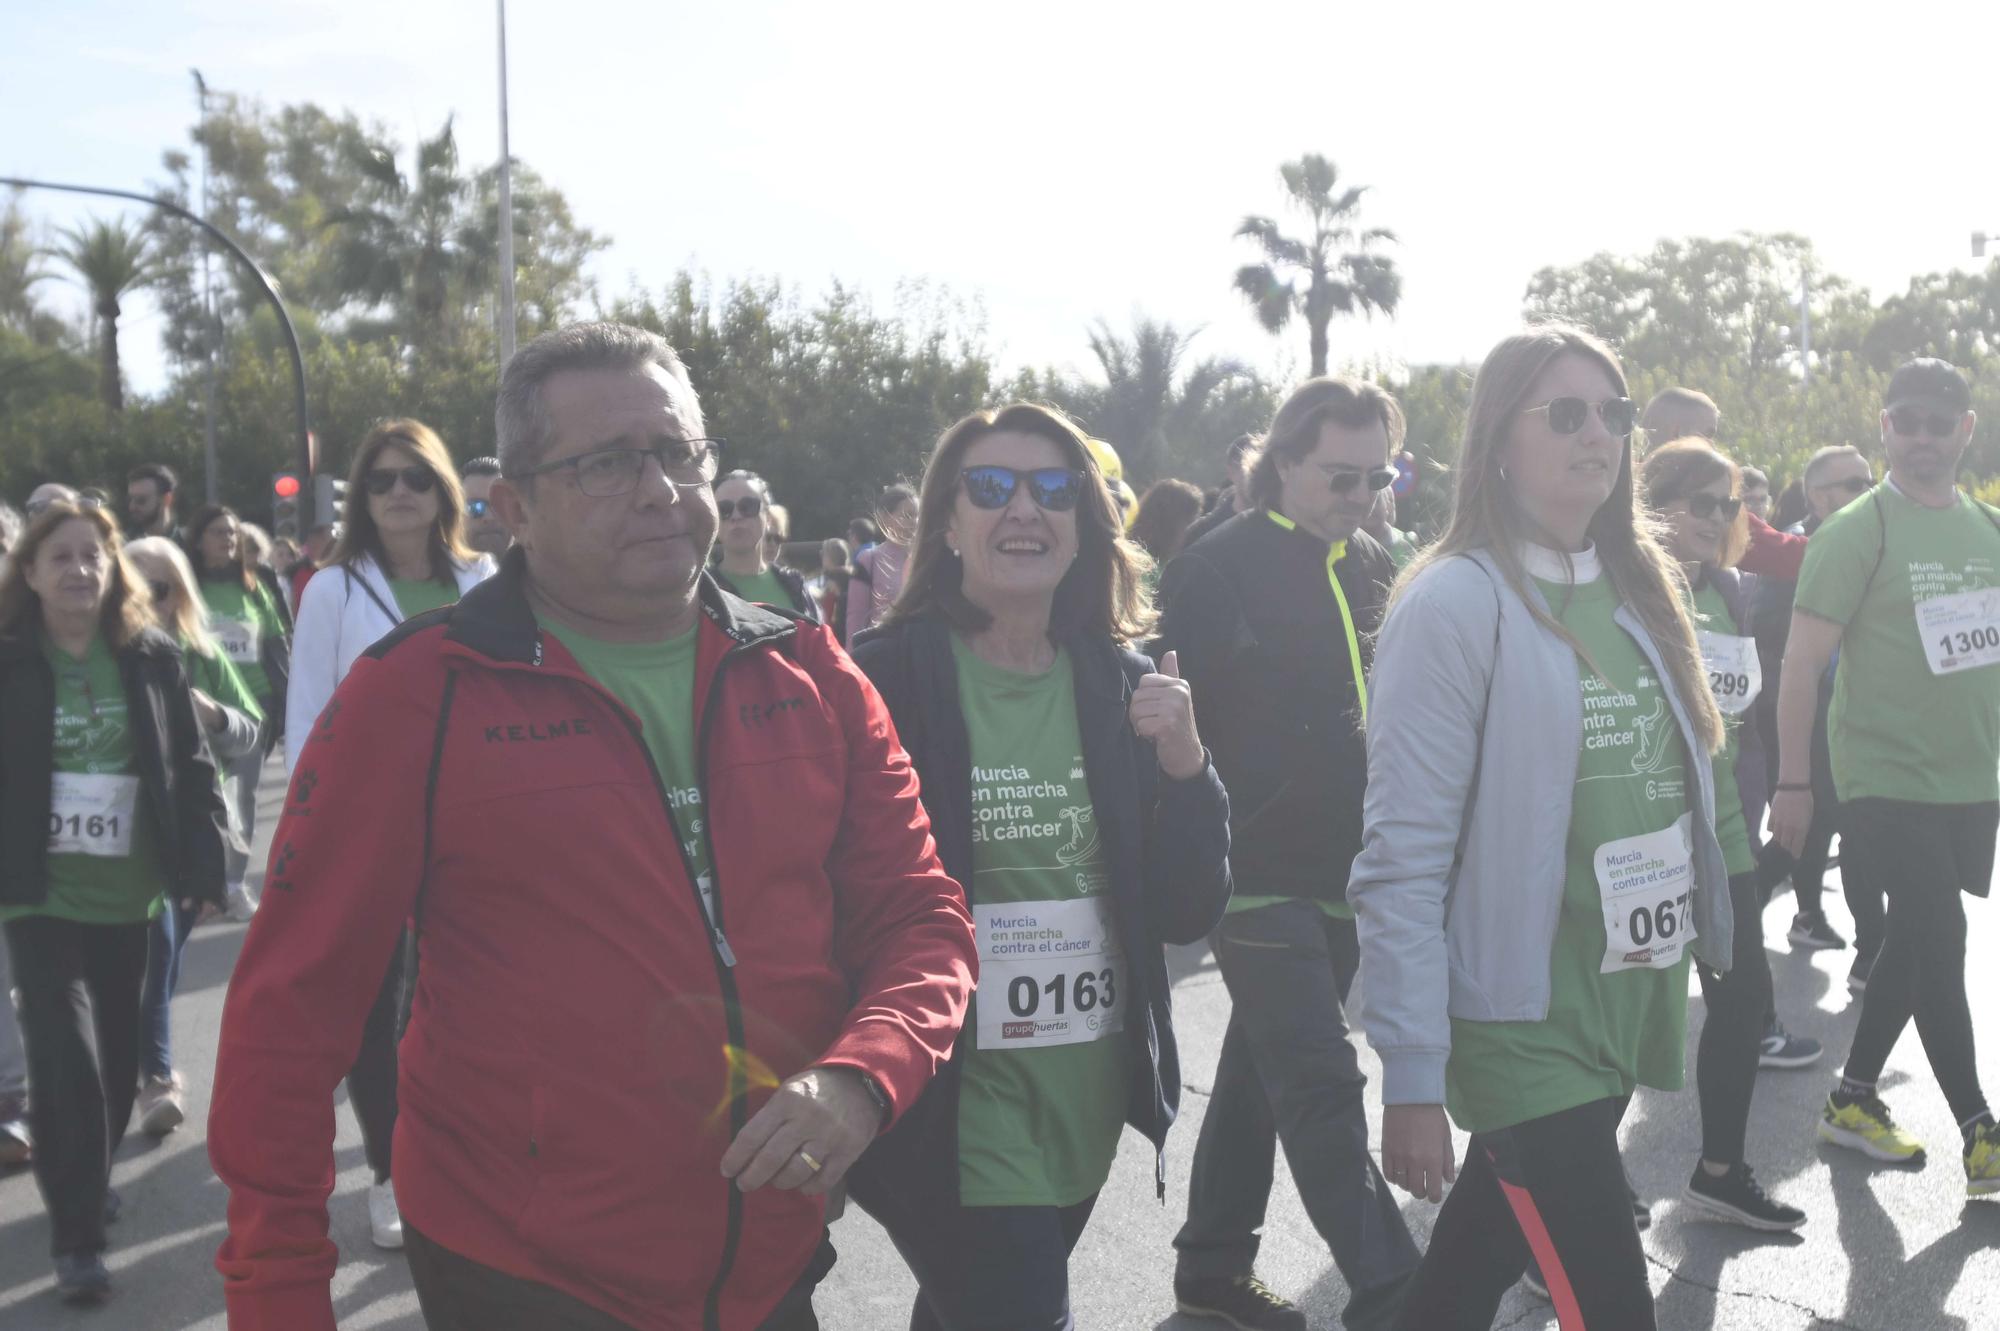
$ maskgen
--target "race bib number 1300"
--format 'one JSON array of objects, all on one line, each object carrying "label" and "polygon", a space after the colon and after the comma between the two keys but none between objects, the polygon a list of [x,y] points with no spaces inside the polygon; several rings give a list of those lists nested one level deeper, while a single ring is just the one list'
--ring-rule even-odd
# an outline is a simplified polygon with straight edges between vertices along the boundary
[{"label": "race bib number 1300", "polygon": [[1986,588],[1924,599],[1916,603],[1916,614],[1929,668],[1937,676],[2000,663],[2000,588]]},{"label": "race bib number 1300", "polygon": [[1112,924],[1110,903],[1101,897],[1059,901],[1016,902],[973,907],[981,969],[976,1001],[978,1047],[982,1050],[1018,1050],[1090,1042],[1122,1031],[1127,994],[1125,964]]}]

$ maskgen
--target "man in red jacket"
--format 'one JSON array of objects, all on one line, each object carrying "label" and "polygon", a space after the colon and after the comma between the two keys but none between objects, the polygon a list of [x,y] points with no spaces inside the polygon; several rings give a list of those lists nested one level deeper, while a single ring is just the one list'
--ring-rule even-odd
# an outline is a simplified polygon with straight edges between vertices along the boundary
[{"label": "man in red jacket", "polygon": [[823,1197],[947,1059],[971,992],[975,948],[961,889],[941,870],[911,767],[878,696],[825,629],[728,597],[702,572],[716,528],[716,448],[678,358],[657,336],[599,323],[545,334],[513,357],[502,381],[496,421],[504,475],[491,497],[518,542],[499,574],[453,607],[409,620],[353,667],[303,746],[270,862],[266,903],[240,957],[224,1014],[208,1139],[216,1172],[230,1188],[229,1233],[219,1253],[232,1331],[331,1331],[332,1092],[351,1062],[380,975],[406,919],[417,928],[420,962],[402,1060],[394,1172],[410,1263],[428,1325],[438,1331],[634,1328],[644,1331],[802,1331],[815,1325],[810,1292],[831,1263]]}]

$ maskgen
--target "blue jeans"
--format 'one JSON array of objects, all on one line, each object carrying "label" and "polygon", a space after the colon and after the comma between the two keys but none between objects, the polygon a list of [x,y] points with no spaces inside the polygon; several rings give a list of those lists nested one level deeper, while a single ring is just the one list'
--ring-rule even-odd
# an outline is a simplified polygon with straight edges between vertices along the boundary
[{"label": "blue jeans", "polygon": [[140,1028],[140,1071],[143,1078],[166,1077],[172,1072],[169,1006],[177,986],[182,952],[194,922],[194,914],[171,902],[152,920],[149,931],[147,965],[142,997]]}]

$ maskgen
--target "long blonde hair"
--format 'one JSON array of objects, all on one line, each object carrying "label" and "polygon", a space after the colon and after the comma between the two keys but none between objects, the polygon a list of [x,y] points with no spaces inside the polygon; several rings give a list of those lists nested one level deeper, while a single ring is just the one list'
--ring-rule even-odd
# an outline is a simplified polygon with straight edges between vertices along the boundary
[{"label": "long blonde hair", "polygon": [[[1402,591],[1437,559],[1485,550],[1537,621],[1567,642],[1586,663],[1591,657],[1580,641],[1543,608],[1531,591],[1519,547],[1533,538],[1533,525],[1501,471],[1501,452],[1544,372],[1561,357],[1572,356],[1602,367],[1623,396],[1628,388],[1618,357],[1606,344],[1579,328],[1554,324],[1532,328],[1503,340],[1489,354],[1476,376],[1468,409],[1450,523],[1442,536],[1415,559],[1399,578],[1390,601],[1390,613]],[[1620,601],[1636,615],[1657,648],[1669,680],[1686,709],[1698,738],[1709,753],[1720,748],[1724,735],[1723,720],[1709,690],[1706,672],[1685,602],[1686,577],[1659,540],[1653,521],[1635,504],[1633,445],[1627,436],[1611,496],[1594,514],[1586,531]]]},{"label": "long blonde hair", "polygon": [[171,590],[166,604],[154,599],[154,613],[163,626],[190,650],[205,658],[215,658],[219,647],[208,626],[208,617],[191,564],[179,545],[165,537],[149,536],[132,541],[126,548],[126,556],[137,566],[141,577],[150,584],[156,568]]}]

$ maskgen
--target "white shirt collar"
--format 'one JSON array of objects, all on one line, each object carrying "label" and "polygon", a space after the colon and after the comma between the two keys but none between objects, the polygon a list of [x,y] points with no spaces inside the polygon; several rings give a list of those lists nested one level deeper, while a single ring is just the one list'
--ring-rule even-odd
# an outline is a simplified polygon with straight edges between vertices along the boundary
[{"label": "white shirt collar", "polygon": [[1595,582],[1602,574],[1601,562],[1593,543],[1580,552],[1565,555],[1533,543],[1523,543],[1520,548],[1522,563],[1531,577],[1547,582],[1585,584]]}]

